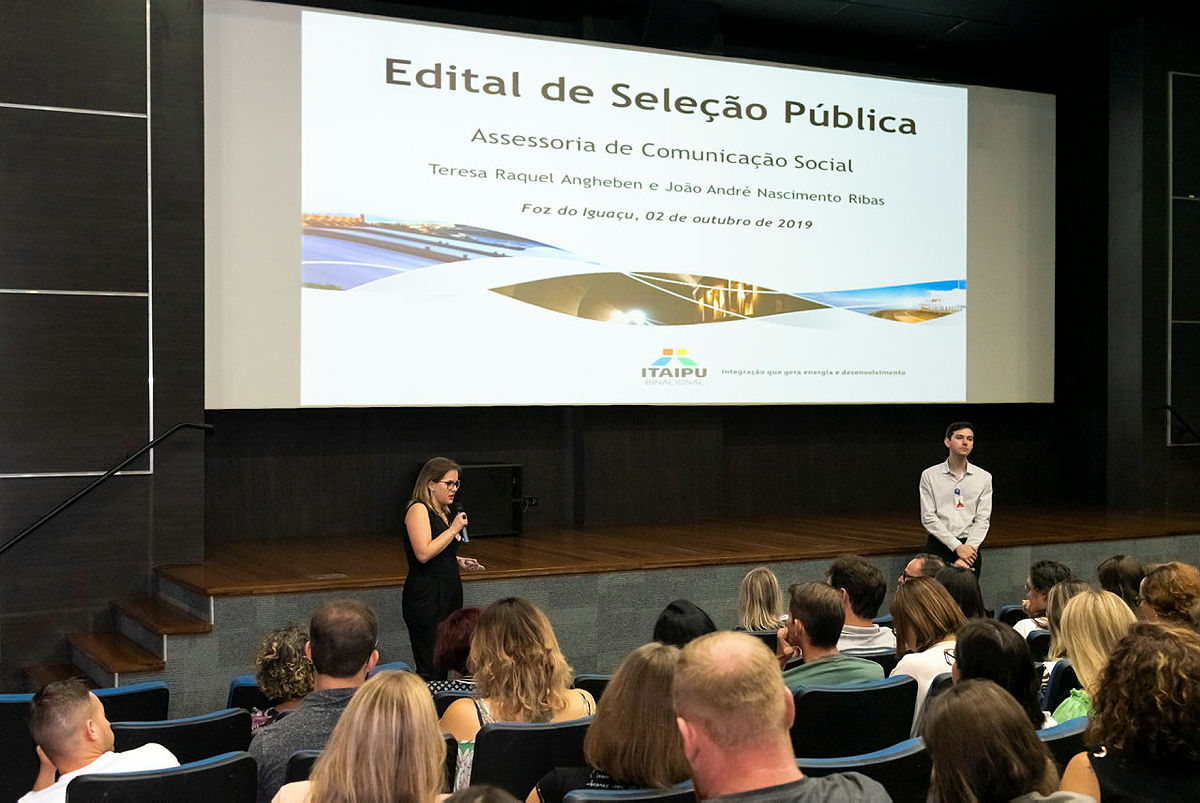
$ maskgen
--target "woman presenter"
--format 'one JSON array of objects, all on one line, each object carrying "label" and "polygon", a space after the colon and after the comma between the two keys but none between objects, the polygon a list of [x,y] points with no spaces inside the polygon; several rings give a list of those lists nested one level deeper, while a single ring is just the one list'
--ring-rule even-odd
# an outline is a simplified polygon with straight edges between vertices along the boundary
[{"label": "woman presenter", "polygon": [[417,672],[427,680],[442,679],[434,666],[433,653],[437,625],[451,613],[462,607],[463,595],[459,570],[483,570],[483,566],[473,559],[457,556],[457,549],[468,523],[465,512],[452,513],[451,508],[460,485],[458,465],[445,457],[434,457],[425,463],[418,476],[405,516],[406,537],[404,545],[408,568],[402,596],[403,615],[409,634]]}]

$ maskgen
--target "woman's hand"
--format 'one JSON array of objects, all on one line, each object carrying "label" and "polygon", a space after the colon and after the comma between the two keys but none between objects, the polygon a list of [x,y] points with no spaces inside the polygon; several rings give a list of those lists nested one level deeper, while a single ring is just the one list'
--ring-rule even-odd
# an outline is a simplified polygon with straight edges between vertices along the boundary
[{"label": "woman's hand", "polygon": [[470,571],[480,571],[485,570],[486,567],[473,558],[459,556],[457,559],[461,570]]},{"label": "woman's hand", "polygon": [[454,530],[455,536],[468,526],[468,518],[466,512],[460,512],[454,518],[450,525]]}]

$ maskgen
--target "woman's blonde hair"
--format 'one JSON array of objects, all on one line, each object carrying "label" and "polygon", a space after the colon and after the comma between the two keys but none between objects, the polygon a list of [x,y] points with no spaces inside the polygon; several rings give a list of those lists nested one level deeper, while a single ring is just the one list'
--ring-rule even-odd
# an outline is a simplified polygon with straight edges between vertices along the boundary
[{"label": "woman's blonde hair", "polygon": [[467,666],[475,682],[474,697],[490,700],[496,720],[508,721],[548,722],[566,705],[566,693],[573,680],[572,671],[561,651],[551,625],[545,613],[526,599],[510,597],[496,601],[484,610],[473,634]]},{"label": "woman's blonde hair", "polygon": [[1083,688],[1090,695],[1095,695],[1097,682],[1116,645],[1127,633],[1136,618],[1126,603],[1118,596],[1108,591],[1088,590],[1070,598],[1063,610],[1060,623],[1061,642]]},{"label": "woman's blonde hair", "polygon": [[776,576],[769,568],[761,566],[749,571],[741,581],[737,602],[737,617],[739,626],[747,631],[774,630],[780,627],[782,623],[780,614],[783,608],[781,587]]},{"label": "woman's blonde hair", "polygon": [[685,756],[672,702],[672,684],[681,651],[677,647],[654,642],[636,649],[628,655],[617,669],[607,687],[585,739],[584,748],[587,764],[624,783],[643,788],[671,786],[691,776],[691,772]]},{"label": "woman's blonde hair", "polygon": [[410,505],[418,502],[446,520],[448,511],[445,507],[438,505],[433,498],[429,488],[430,483],[439,481],[448,473],[452,471],[460,471],[460,466],[451,459],[444,457],[433,457],[424,464],[419,473],[413,489]]},{"label": "woman's blonde hair", "polygon": [[890,609],[897,638],[896,654],[901,657],[910,652],[921,652],[953,635],[966,620],[962,610],[942,584],[931,577],[916,577],[898,586]]},{"label": "woman's blonde hair", "polygon": [[1063,610],[1071,598],[1092,588],[1089,584],[1083,581],[1073,579],[1059,582],[1052,587],[1047,594],[1047,606],[1045,616],[1050,637],[1050,644],[1047,655],[1047,660],[1057,660],[1062,658],[1067,654],[1061,638],[1061,619]]},{"label": "woman's blonde hair", "polygon": [[371,801],[411,801],[415,803],[430,803],[442,791],[444,784],[445,743],[441,735],[435,708],[427,686],[416,674],[400,671],[381,671],[359,688],[340,718],[311,773],[311,803],[367,803]]}]

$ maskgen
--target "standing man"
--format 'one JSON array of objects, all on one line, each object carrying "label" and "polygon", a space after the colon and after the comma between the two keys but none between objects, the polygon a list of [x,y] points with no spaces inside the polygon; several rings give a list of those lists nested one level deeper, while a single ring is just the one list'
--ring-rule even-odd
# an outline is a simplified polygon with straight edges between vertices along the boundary
[{"label": "standing man", "polygon": [[982,562],[980,549],[988,531],[992,506],[992,477],[990,473],[968,461],[974,445],[973,425],[967,422],[954,422],[947,427],[944,442],[949,451],[946,462],[928,468],[921,475],[919,486],[921,521],[928,534],[926,552],[940,556],[949,564],[972,569],[976,575],[980,574]]}]

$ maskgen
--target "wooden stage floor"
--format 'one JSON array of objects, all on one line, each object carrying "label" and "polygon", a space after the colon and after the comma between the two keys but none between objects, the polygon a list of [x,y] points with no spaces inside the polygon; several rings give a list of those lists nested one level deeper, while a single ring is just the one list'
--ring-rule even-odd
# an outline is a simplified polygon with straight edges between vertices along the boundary
[{"label": "wooden stage floor", "polygon": [[[925,538],[914,511],[843,514],[814,514],[534,530],[523,535],[474,539],[459,552],[476,558],[488,569],[464,575],[464,580],[476,580],[817,559],[850,552],[869,556],[921,552]],[[397,533],[208,542],[205,563],[158,567],[157,572],[209,596],[234,596],[403,585],[407,567]],[[986,541],[991,548],[1196,534],[1200,532],[1200,515],[1076,510],[1006,510],[993,525]]]}]

